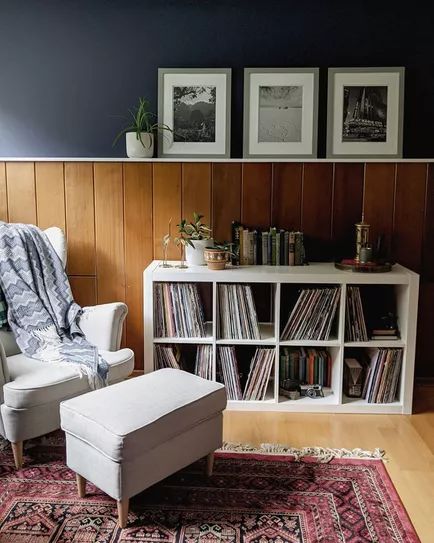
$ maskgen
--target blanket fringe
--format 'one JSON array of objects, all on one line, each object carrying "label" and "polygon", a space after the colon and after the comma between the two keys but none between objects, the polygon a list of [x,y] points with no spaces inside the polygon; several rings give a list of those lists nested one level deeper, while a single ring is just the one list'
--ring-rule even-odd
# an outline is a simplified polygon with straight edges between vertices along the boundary
[{"label": "blanket fringe", "polygon": [[223,446],[219,450],[223,452],[244,453],[260,454],[283,455],[293,456],[295,461],[299,461],[305,457],[312,457],[323,463],[327,463],[336,458],[375,460],[380,460],[387,462],[384,450],[377,448],[372,451],[364,450],[360,448],[349,449],[341,448],[327,448],[314,446],[310,447],[296,448],[274,443],[263,443],[258,446],[247,444],[224,442]]}]

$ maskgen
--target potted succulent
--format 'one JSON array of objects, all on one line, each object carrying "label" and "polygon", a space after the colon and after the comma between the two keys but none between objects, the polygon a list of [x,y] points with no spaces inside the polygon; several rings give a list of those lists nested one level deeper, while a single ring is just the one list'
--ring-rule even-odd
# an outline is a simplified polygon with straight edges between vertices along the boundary
[{"label": "potted succulent", "polygon": [[204,250],[206,246],[212,246],[213,242],[211,238],[211,229],[206,224],[202,223],[203,215],[193,212],[193,222],[188,222],[184,218],[178,225],[178,230],[182,237],[186,241],[182,244],[185,245],[186,260],[189,265],[205,265],[204,254]]},{"label": "potted succulent", "polygon": [[230,256],[236,256],[233,250],[234,244],[225,241],[223,242],[215,242],[213,247],[206,247],[204,251],[204,258],[209,269],[214,270],[223,270],[228,262]]},{"label": "potted succulent", "polygon": [[166,125],[155,122],[156,115],[149,110],[149,102],[144,98],[140,96],[138,106],[129,110],[130,121],[129,125],[122,129],[117,135],[113,142],[114,147],[124,134],[126,138],[126,152],[128,157],[133,158],[152,158],[154,153],[154,137],[156,132],[166,130],[172,132],[172,130]]}]

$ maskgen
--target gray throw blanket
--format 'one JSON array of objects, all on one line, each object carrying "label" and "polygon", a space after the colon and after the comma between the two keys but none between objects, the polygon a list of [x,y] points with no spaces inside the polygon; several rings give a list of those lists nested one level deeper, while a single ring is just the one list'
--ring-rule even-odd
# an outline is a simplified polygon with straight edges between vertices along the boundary
[{"label": "gray throw blanket", "polygon": [[37,226],[21,224],[9,224],[0,222],[0,288],[3,292],[8,308],[8,322],[15,336],[18,345],[26,356],[46,362],[64,362],[76,365],[78,371],[87,376],[91,389],[99,388],[107,383],[108,364],[98,353],[97,347],[89,343],[84,337],[78,323],[82,310],[74,301],[67,276],[60,259],[44,233]]}]

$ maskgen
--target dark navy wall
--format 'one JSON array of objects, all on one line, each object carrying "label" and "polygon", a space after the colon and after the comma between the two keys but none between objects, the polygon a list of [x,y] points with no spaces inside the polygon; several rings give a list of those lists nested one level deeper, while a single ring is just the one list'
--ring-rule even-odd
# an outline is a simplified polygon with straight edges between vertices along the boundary
[{"label": "dark navy wall", "polygon": [[111,143],[122,122],[118,117],[142,95],[147,96],[156,109],[158,67],[231,67],[233,71],[232,156],[239,157],[242,153],[242,100],[243,66],[317,66],[321,68],[319,157],[325,154],[326,86],[328,66],[406,66],[404,157],[434,157],[434,9],[431,2],[359,1],[221,0],[89,0],[85,1],[59,0],[0,0],[0,156],[125,156],[123,142],[113,149]]}]

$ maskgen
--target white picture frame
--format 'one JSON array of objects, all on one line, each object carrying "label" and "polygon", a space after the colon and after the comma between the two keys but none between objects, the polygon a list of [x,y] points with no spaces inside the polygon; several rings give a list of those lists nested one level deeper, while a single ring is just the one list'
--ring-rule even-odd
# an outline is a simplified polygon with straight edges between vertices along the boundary
[{"label": "white picture frame", "polygon": [[315,158],[317,154],[318,85],[319,75],[319,68],[244,68],[244,123],[243,156],[247,158],[259,157],[264,158],[290,157],[295,158]]},{"label": "white picture frame", "polygon": [[403,132],[404,85],[405,70],[403,67],[391,67],[383,68],[376,67],[372,68],[329,68],[328,73],[327,158],[357,158],[362,157],[385,158],[402,158]]},{"label": "white picture frame", "polygon": [[219,158],[228,158],[230,154],[231,77],[231,69],[227,68],[200,69],[158,68],[158,122],[169,127],[173,132],[165,130],[159,134],[158,145],[158,157],[175,157],[198,158],[214,157]]}]

